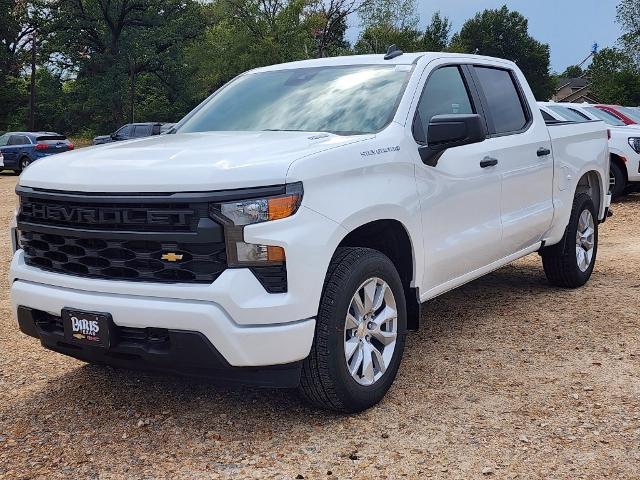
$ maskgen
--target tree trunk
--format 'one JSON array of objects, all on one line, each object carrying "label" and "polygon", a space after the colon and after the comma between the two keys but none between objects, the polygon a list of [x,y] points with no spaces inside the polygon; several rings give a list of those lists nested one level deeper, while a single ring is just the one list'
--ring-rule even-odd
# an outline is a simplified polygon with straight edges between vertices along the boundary
[{"label": "tree trunk", "polygon": [[135,68],[131,65],[130,72],[130,123],[134,123],[135,119],[135,76],[136,76],[135,72]]},{"label": "tree trunk", "polygon": [[28,128],[31,132],[35,130],[35,120],[36,98],[36,36],[35,31],[32,36],[31,63],[30,95],[29,119],[28,124]]}]

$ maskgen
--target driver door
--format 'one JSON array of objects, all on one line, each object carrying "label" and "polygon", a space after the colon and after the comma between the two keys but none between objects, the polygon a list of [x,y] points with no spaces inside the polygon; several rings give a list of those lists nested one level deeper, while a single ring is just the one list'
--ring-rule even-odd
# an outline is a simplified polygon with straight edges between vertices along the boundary
[{"label": "driver door", "polygon": [[[433,167],[425,164],[417,153],[420,144],[416,144],[416,177],[420,203],[425,254],[423,300],[436,296],[479,275],[479,271],[501,258],[501,240],[502,233],[500,203],[501,195],[501,178],[500,165],[494,165],[484,142],[449,148],[443,152]],[[431,71],[421,94],[414,121],[421,122],[422,131],[427,133],[431,118],[437,115],[482,114],[479,99],[469,72],[465,65],[453,65],[445,63]]]}]

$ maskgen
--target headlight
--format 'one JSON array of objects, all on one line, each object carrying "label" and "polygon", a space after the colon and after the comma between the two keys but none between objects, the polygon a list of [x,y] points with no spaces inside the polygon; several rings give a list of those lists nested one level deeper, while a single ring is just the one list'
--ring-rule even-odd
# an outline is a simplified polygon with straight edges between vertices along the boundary
[{"label": "headlight", "polygon": [[303,191],[301,182],[286,185],[284,194],[280,195],[221,203],[211,204],[209,208],[210,217],[221,221],[224,225],[227,248],[227,261],[230,266],[244,266],[272,264],[281,264],[285,262],[285,251],[280,247],[276,246],[249,244],[244,241],[244,226],[286,218],[295,214],[301,204]]},{"label": "headlight", "polygon": [[628,141],[629,145],[638,153],[640,153],[640,137],[631,137],[633,138],[629,138]]},{"label": "headlight", "polygon": [[242,226],[285,218],[294,214],[297,210],[300,204],[302,197],[302,189],[300,184],[294,184],[296,187],[288,188],[286,195],[271,197],[237,201],[228,203],[214,204],[211,206],[214,216],[218,213],[237,226]]}]

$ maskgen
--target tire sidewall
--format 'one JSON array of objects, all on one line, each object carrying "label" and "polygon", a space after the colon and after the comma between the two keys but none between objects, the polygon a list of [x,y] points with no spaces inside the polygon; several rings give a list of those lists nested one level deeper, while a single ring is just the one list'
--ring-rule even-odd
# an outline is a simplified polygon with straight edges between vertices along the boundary
[{"label": "tire sidewall", "polygon": [[[571,254],[573,259],[572,265],[574,266],[576,278],[578,279],[580,284],[584,284],[589,280],[595,266],[598,248],[598,225],[597,214],[595,210],[595,205],[590,197],[584,197],[576,206],[572,221],[568,228],[567,235],[567,240],[568,244],[566,248],[567,254]],[[590,265],[584,272],[579,268],[575,250],[575,241],[580,217],[585,210],[589,210],[592,216],[594,225],[594,250]]]},{"label": "tire sidewall", "polygon": [[610,174],[614,176],[616,182],[613,189],[611,191],[612,198],[616,198],[622,195],[625,189],[625,179],[624,174],[620,168],[617,164],[612,162],[610,165]]},{"label": "tire sidewall", "polygon": [[[329,315],[331,334],[328,340],[329,367],[331,375],[334,379],[335,390],[347,409],[357,411],[370,407],[381,399],[394,381],[401,362],[406,338],[406,305],[403,287],[399,276],[391,261],[385,256],[373,250],[373,254],[363,258],[357,263],[341,286],[342,295],[330,305],[323,306],[321,314]],[[365,280],[377,277],[388,283],[395,297],[398,316],[398,333],[394,354],[383,376],[371,386],[365,386],[358,384],[348,371],[345,358],[344,343],[344,330],[347,313],[352,297]]]}]

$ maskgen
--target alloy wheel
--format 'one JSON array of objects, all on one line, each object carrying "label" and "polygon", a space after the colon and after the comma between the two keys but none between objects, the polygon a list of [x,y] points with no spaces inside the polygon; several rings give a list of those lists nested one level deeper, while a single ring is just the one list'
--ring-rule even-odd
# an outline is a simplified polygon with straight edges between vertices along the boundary
[{"label": "alloy wheel", "polygon": [[387,283],[381,279],[376,277],[363,282],[352,297],[345,320],[344,337],[344,347],[346,364],[349,372],[354,380],[361,385],[368,386],[378,381],[384,374],[393,357],[395,351],[398,328],[396,300],[391,289]]},{"label": "alloy wheel", "polygon": [[578,226],[576,234],[576,257],[578,266],[581,271],[584,272],[590,267],[593,257],[595,244],[595,231],[593,215],[590,210],[584,210],[581,214],[578,221]]}]

